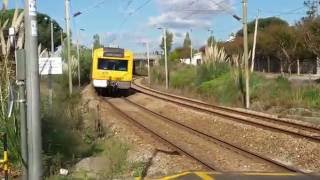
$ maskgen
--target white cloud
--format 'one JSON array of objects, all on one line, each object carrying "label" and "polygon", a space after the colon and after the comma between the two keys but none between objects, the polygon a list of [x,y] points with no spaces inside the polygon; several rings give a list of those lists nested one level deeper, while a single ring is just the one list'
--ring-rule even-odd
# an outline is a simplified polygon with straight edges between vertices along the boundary
[{"label": "white cloud", "polygon": [[150,46],[154,44],[158,44],[158,41],[150,39],[145,36],[144,32],[136,31],[132,32],[110,32],[100,33],[100,35],[101,43],[106,46],[113,44],[114,45],[118,45],[121,47],[132,47],[136,48],[145,47],[142,45],[146,42],[149,42]]},{"label": "white cloud", "polygon": [[213,16],[224,12],[226,9],[231,10],[231,0],[157,0],[157,5],[159,8],[161,14],[159,16],[151,17],[149,19],[149,25],[154,26],[162,26],[173,29],[202,28],[206,28],[210,27]]}]

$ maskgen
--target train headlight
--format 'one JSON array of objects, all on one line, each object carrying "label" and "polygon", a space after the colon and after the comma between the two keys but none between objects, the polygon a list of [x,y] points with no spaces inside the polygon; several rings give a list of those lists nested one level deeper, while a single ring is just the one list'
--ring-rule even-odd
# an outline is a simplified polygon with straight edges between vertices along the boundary
[{"label": "train headlight", "polygon": [[107,80],[93,80],[93,86],[95,87],[106,88],[108,85]]}]

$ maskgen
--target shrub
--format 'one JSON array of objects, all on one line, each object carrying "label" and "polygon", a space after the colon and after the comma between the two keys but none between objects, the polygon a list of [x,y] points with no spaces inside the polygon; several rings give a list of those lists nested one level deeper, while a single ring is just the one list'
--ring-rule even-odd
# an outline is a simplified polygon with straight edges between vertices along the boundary
[{"label": "shrub", "polygon": [[207,96],[213,96],[217,102],[226,105],[237,105],[242,102],[241,94],[237,87],[233,78],[231,72],[223,74],[219,77],[209,81],[205,82],[202,83],[199,88],[199,92]]},{"label": "shrub", "polygon": [[305,88],[304,88],[302,92],[302,97],[304,101],[306,101],[308,106],[314,108],[319,108],[320,104],[320,88],[315,86],[309,86]]},{"label": "shrub", "polygon": [[170,82],[171,86],[175,88],[181,88],[193,86],[196,78],[196,72],[195,67],[185,67],[178,70],[171,74]]},{"label": "shrub", "polygon": [[74,163],[79,159],[88,156],[92,154],[92,148],[93,144],[86,143],[83,135],[83,131],[82,122],[83,122],[81,109],[79,103],[80,94],[76,94],[70,97],[67,96],[55,99],[53,105],[51,109],[48,108],[46,101],[42,101],[41,117],[42,121],[43,143],[44,159],[45,175],[51,175],[57,172],[59,168],[63,167],[65,168],[70,166]]},{"label": "shrub", "polygon": [[229,64],[221,62],[215,62],[217,63],[213,63],[203,64],[197,67],[197,76],[196,81],[197,85],[199,85],[204,82],[207,81],[217,78],[224,74],[229,72],[230,70]]},{"label": "shrub", "polygon": [[165,70],[163,66],[156,66],[152,68],[151,69],[151,81],[156,84],[164,84],[165,80]]}]

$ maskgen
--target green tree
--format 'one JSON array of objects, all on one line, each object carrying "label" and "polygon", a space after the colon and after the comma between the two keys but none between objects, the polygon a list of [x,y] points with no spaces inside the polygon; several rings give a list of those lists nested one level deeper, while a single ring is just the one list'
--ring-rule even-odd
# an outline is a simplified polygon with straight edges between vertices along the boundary
[{"label": "green tree", "polygon": [[95,49],[103,47],[101,44],[100,40],[100,36],[97,34],[96,33],[93,37],[93,42],[94,40],[93,45],[93,49]]},{"label": "green tree", "polygon": [[80,49],[81,53],[80,57],[81,67],[81,81],[84,85],[85,84],[89,82],[90,82],[91,68],[92,57],[92,53],[91,49],[88,48],[84,46],[83,45]]},{"label": "green tree", "polygon": [[313,52],[317,57],[320,57],[320,46],[319,48],[320,40],[320,16],[312,21],[308,20],[301,22],[300,26],[301,30],[304,34],[304,42],[307,48]]},{"label": "green tree", "polygon": [[191,45],[191,40],[188,32],[187,31],[183,44],[183,48],[189,49],[188,48],[190,49]]},{"label": "green tree", "polygon": [[[288,23],[286,21],[276,17],[270,17],[266,18],[263,18],[259,19],[259,23],[258,30],[261,31],[262,31],[268,27],[274,25],[279,25],[288,26]],[[248,23],[248,34],[253,34],[255,29],[255,20],[254,20]],[[243,36],[243,31],[242,29],[237,32],[236,36]]]},{"label": "green tree", "polygon": [[[51,50],[51,19],[52,18],[47,15],[42,13],[38,13],[37,15],[38,27],[38,41],[40,45],[41,43],[42,48],[45,49]],[[58,23],[54,20],[53,19],[54,33],[54,46],[57,47],[61,45],[61,34],[64,38],[66,36],[63,32],[63,30]],[[10,10],[2,11],[0,13],[0,21],[3,22],[8,19],[10,25],[13,18],[15,9],[8,9]],[[5,29],[6,30],[10,29],[8,25]],[[21,9],[18,11],[20,12],[23,10]],[[7,33],[5,33],[5,36],[7,36]]]},{"label": "green tree", "polygon": [[[167,30],[166,31],[166,40],[167,52],[170,52],[172,47],[173,39],[173,33],[172,33]],[[164,38],[163,36],[162,41],[160,47],[164,52]]]},{"label": "green tree", "polygon": [[262,51],[263,50],[268,50],[267,55],[275,54],[275,55],[280,61],[280,70],[283,74],[284,68],[287,67],[289,72],[291,72],[291,67],[296,61],[298,57],[298,49],[302,47],[302,42],[300,37],[296,28],[294,27],[279,25],[273,25],[269,27],[260,35],[259,49],[260,47]]},{"label": "green tree", "polygon": [[190,46],[189,48],[179,47],[177,48],[176,48],[170,53],[169,58],[169,59],[174,61],[175,60],[181,59],[184,58],[190,58]]}]

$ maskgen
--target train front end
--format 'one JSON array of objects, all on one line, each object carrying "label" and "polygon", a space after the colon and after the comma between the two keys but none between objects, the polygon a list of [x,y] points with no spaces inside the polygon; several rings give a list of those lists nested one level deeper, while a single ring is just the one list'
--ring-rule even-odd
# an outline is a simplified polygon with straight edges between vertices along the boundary
[{"label": "train front end", "polygon": [[92,71],[92,84],[98,92],[110,92],[115,93],[121,90],[128,91],[130,88],[133,75],[133,54],[131,51],[119,48],[112,48],[106,47],[108,48],[101,48],[94,50],[93,54]]}]

